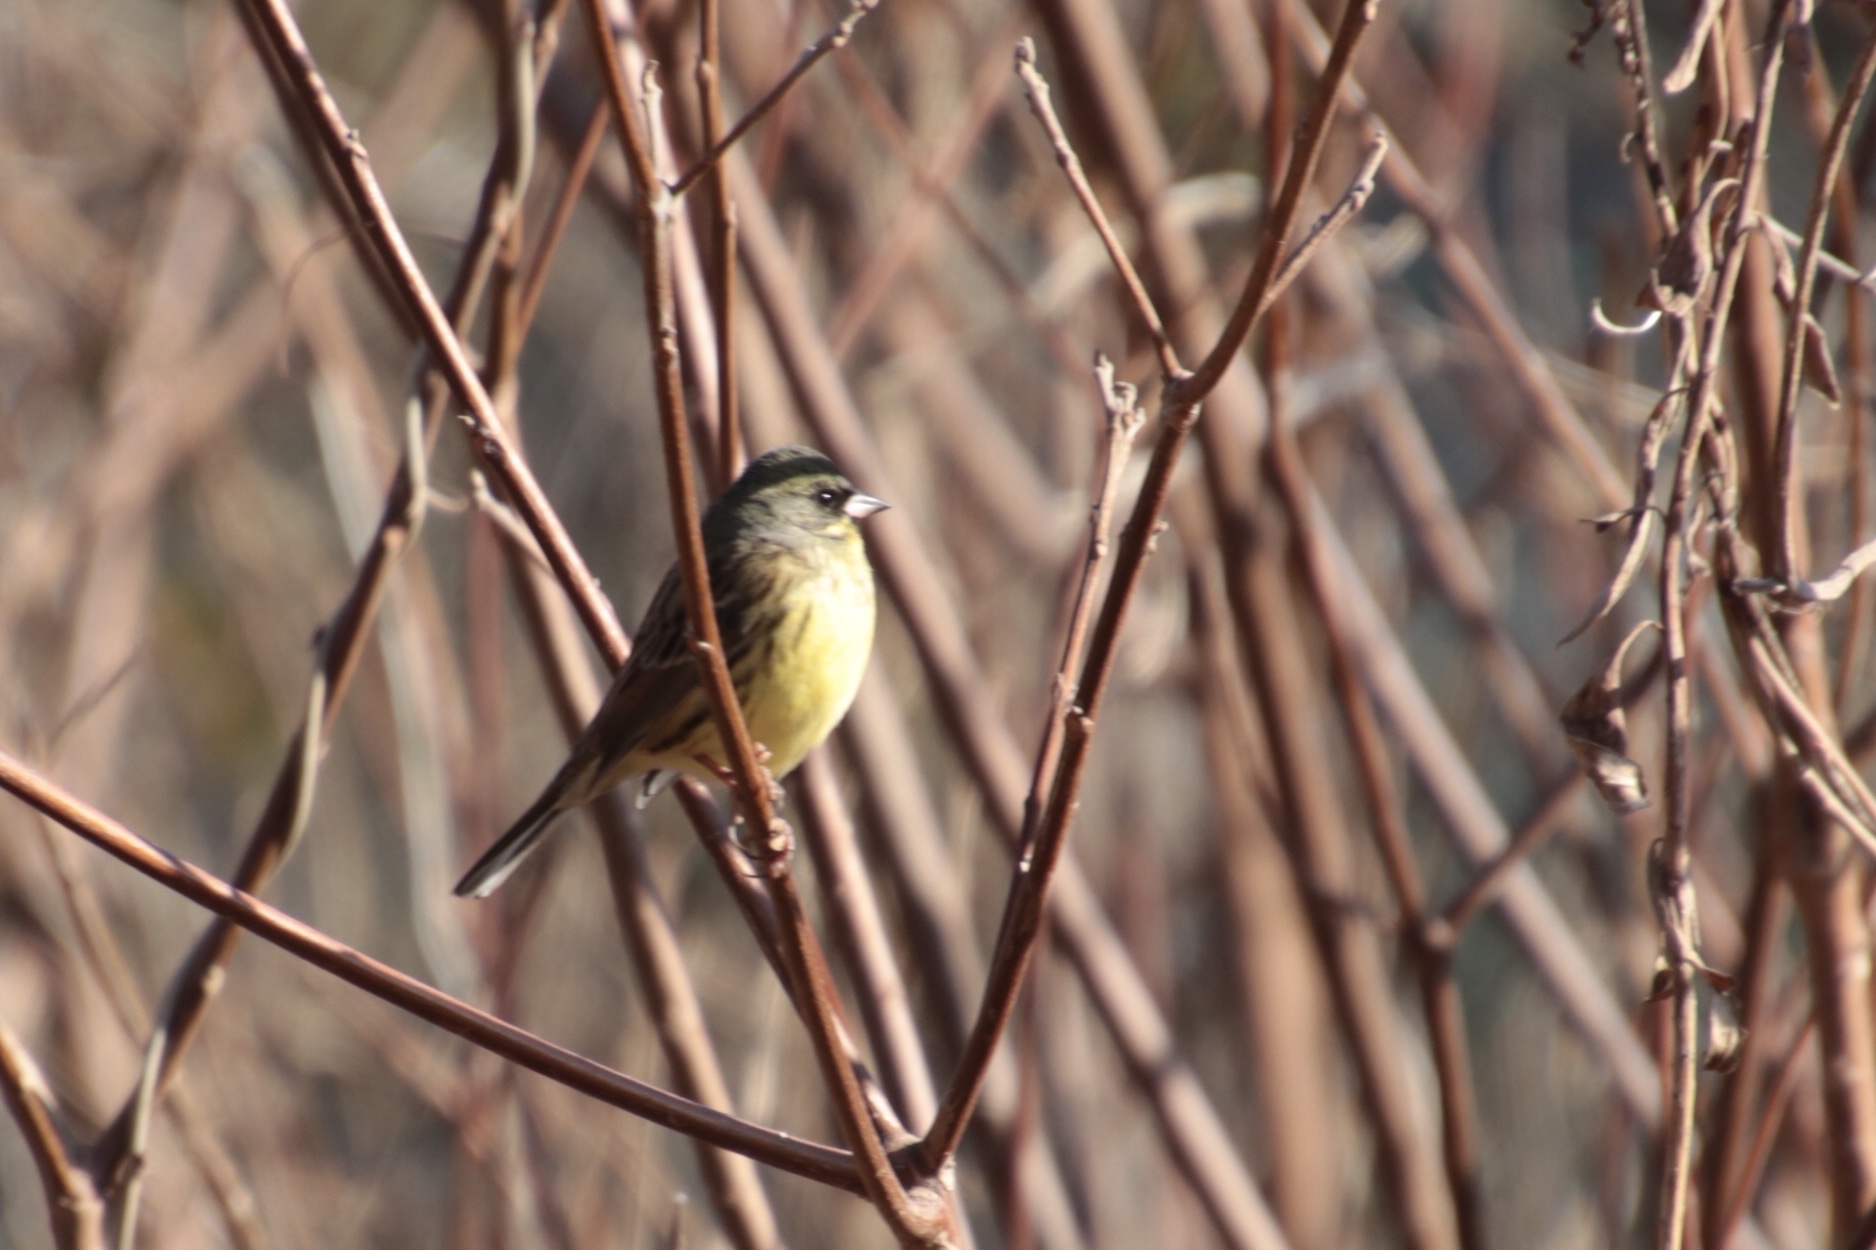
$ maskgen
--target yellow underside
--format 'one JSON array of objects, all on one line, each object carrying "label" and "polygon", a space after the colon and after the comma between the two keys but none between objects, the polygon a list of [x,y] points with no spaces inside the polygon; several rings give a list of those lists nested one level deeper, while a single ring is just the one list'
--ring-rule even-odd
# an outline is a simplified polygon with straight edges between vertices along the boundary
[{"label": "yellow underside", "polygon": [[[855,536],[851,550],[820,554],[790,592],[791,604],[774,633],[765,664],[759,668],[743,699],[744,713],[752,738],[771,753],[767,765],[773,777],[785,777],[839,723],[853,701],[870,656],[875,624],[874,586],[861,541]],[[720,766],[728,763],[712,721],[688,744],[654,759],[634,758],[630,772],[672,769],[708,778],[713,772],[696,757],[705,756]],[[619,768],[614,777],[630,774]]]}]

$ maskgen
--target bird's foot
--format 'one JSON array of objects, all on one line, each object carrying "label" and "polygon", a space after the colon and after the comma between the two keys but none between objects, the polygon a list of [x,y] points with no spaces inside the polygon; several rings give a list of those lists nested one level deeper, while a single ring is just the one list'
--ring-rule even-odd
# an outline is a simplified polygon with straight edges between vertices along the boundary
[{"label": "bird's foot", "polygon": [[[766,771],[766,765],[774,756],[770,750],[758,742],[754,744],[758,763],[764,765],[763,778],[766,782],[771,805],[779,812],[786,804],[786,791],[774,777]],[[718,762],[710,756],[700,754],[694,757],[734,794],[738,793],[738,780],[733,769]]]}]

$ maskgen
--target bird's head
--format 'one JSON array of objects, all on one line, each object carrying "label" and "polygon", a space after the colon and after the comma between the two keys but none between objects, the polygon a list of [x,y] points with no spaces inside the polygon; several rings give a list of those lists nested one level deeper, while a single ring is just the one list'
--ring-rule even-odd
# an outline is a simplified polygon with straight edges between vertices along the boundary
[{"label": "bird's head", "polygon": [[705,521],[706,530],[721,526],[739,535],[759,532],[780,537],[789,534],[809,534],[833,538],[857,537],[856,522],[888,507],[886,503],[857,489],[831,461],[811,448],[786,445],[770,451],[752,461],[734,483],[710,509]]}]

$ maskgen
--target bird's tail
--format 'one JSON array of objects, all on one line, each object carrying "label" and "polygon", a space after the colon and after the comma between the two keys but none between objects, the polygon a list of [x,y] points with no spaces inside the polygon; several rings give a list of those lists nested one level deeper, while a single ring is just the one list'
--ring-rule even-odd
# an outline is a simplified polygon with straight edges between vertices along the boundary
[{"label": "bird's tail", "polygon": [[458,897],[480,899],[496,890],[544,838],[561,809],[560,802],[565,789],[557,777],[535,802],[495,844],[491,846],[455,886],[453,892]]}]

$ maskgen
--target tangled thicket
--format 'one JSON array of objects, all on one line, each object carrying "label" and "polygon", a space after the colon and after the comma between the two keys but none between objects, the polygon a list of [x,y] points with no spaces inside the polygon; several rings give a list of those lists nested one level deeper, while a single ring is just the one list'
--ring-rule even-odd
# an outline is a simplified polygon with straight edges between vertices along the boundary
[{"label": "tangled thicket", "polygon": [[[100,1246],[126,1224],[144,1246],[977,1244],[984,1247],[1876,1245],[1876,1005],[1870,988],[1871,624],[1869,186],[1876,45],[1867,5],[1766,0],[1306,4],[1304,0],[883,0],[876,6],[600,0],[308,4],[301,59],[284,4],[12,1],[0,13],[0,764],[0,920],[0,1246]],[[721,793],[603,805],[489,905],[460,904],[448,887],[552,768],[674,549],[667,458],[683,428],[706,496],[747,450],[811,440],[894,507],[871,532],[884,605],[874,669],[848,722],[788,786],[794,855],[726,833]],[[670,184],[821,40],[821,56],[664,220],[641,169]],[[1140,280],[1123,281],[1064,169],[1072,154]],[[301,919],[308,931],[141,847],[138,836]],[[440,309],[373,217],[379,185]]]}]

